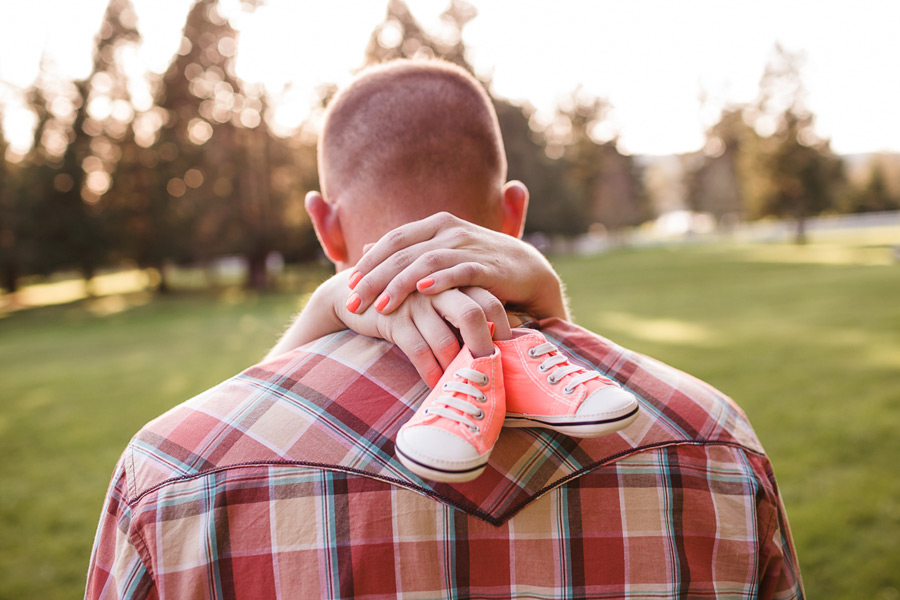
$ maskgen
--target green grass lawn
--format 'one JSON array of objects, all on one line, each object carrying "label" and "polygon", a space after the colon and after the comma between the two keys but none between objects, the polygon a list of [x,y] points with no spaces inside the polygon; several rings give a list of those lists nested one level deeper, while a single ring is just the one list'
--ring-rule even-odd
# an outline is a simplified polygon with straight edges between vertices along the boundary
[{"label": "green grass lawn", "polygon": [[[574,312],[579,323],[635,350],[644,352],[703,378],[737,400],[747,412],[772,459],[787,506],[808,594],[811,598],[900,598],[900,434],[900,266],[888,260],[887,237],[835,238],[801,248],[785,245],[734,245],[622,250],[591,258],[560,258],[553,261],[568,284]],[[260,359],[300,302],[300,292],[254,296],[226,293],[189,293],[155,301],[140,294],[10,313],[0,321],[0,598],[70,598],[82,595],[85,571],[104,493],[116,459],[133,432],[149,419]]]}]

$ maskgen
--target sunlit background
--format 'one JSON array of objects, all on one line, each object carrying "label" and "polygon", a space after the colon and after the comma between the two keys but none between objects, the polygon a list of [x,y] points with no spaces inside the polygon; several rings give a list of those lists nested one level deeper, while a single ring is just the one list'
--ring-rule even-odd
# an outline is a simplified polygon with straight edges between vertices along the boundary
[{"label": "sunlit background", "polygon": [[475,72],[493,98],[507,149],[510,174],[532,190],[526,238],[547,253],[564,281],[578,324],[699,377],[734,397],[747,413],[771,457],[788,510],[809,597],[900,599],[900,479],[896,475],[900,444],[900,62],[900,3],[892,1],[495,0],[0,0],[0,598],[72,598],[81,595],[94,530],[112,467],[131,434],[149,419],[260,360],[316,285],[330,274],[302,206],[305,192],[318,187],[315,146],[323,105],[362,66],[398,57],[441,56]]},{"label": "sunlit background", "polygon": [[[705,127],[713,122],[722,103],[754,101],[763,69],[775,43],[806,54],[803,76],[808,92],[807,105],[817,116],[816,131],[832,140],[832,149],[841,154],[900,150],[900,39],[895,28],[900,21],[900,4],[887,0],[817,3],[771,0],[748,3],[709,1],[530,2],[497,0],[477,3],[478,16],[462,32],[468,57],[478,74],[491,80],[495,94],[532,104],[548,120],[556,104],[577,85],[610,100],[614,108],[604,134],[618,133],[623,152],[654,155],[689,152],[702,147]],[[314,90],[318,85],[343,81],[361,65],[370,32],[384,19],[385,3],[367,0],[333,0],[325,3],[270,0],[254,11],[243,10],[239,0],[222,0],[220,8],[240,34],[236,65],[237,75],[247,82],[260,82],[273,97],[272,123],[283,133],[299,125],[317,99]],[[28,2],[4,2],[0,14],[0,73],[7,135],[17,153],[26,151],[33,122],[20,96],[37,78],[42,55],[59,76],[76,79],[90,75],[92,44],[107,4],[105,0],[32,0]],[[163,73],[180,44],[182,24],[191,4],[190,0],[134,0],[134,13],[144,42],[126,60],[137,110],[148,110],[152,101],[145,73]],[[407,4],[418,21],[430,32],[440,36],[448,29],[440,17],[447,6],[434,0],[410,0]]]},{"label": "sunlit background", "polygon": [[890,2],[832,3],[600,2],[439,2],[420,0],[308,2],[245,0],[131,0],[4,3],[0,23],[0,103],[5,179],[0,207],[10,215],[1,224],[3,288],[15,291],[20,277],[75,269],[90,282],[98,269],[125,264],[153,269],[160,290],[167,290],[166,266],[209,263],[240,255],[248,267],[248,286],[267,288],[267,260],[298,262],[315,257],[315,242],[299,199],[317,184],[314,149],[322,108],[336,88],[364,65],[396,57],[441,56],[473,71],[487,86],[496,103],[513,178],[523,179],[533,193],[527,233],[540,247],[553,248],[550,237],[591,235],[598,248],[651,233],[675,235],[725,230],[764,218],[791,219],[803,242],[808,219],[826,215],[892,211],[900,206],[900,40],[891,29],[900,19],[900,5]]}]

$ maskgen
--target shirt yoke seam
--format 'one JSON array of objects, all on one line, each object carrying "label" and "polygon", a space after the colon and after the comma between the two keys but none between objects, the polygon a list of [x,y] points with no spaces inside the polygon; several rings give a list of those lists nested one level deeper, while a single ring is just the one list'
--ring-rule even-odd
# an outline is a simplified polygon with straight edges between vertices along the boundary
[{"label": "shirt yoke seam", "polygon": [[213,467],[194,473],[181,475],[164,480],[140,492],[125,500],[129,507],[134,508],[144,497],[172,484],[183,482],[234,469],[258,466],[292,466],[343,472],[378,480],[423,494],[494,525],[501,525],[514,516],[537,498],[552,490],[577,478],[598,467],[608,465],[628,456],[651,450],[673,446],[725,446],[739,449],[764,458],[764,453],[737,442],[718,440],[670,440],[639,446],[607,456],[601,460],[593,462],[543,487],[531,494],[523,501],[515,504],[496,517],[482,510],[468,508],[431,490],[402,479],[384,476],[360,469],[333,464],[310,461],[286,460],[272,460],[250,461]]}]

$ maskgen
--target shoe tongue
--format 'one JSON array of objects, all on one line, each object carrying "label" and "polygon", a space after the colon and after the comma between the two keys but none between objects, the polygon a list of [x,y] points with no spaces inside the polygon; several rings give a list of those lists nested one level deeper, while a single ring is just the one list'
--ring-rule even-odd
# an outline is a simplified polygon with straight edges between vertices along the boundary
[{"label": "shoe tongue", "polygon": [[546,339],[541,335],[530,330],[519,330],[513,329],[513,337],[507,340],[499,341],[495,341],[495,344],[501,345],[506,344],[515,344],[517,345],[523,343],[523,339],[527,343],[532,343],[536,345],[546,342]]},{"label": "shoe tongue", "polygon": [[534,337],[540,337],[538,333],[531,329],[514,328],[510,330],[512,334],[511,340],[515,340],[521,338],[529,336]]}]

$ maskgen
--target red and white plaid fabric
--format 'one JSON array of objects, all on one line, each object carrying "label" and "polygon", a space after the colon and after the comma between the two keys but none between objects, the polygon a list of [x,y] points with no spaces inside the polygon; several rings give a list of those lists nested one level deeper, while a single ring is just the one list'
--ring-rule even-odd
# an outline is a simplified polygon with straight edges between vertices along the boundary
[{"label": "red and white plaid fabric", "polygon": [[88,574],[86,598],[681,598],[685,597],[802,598],[803,590],[790,532],[771,466],[744,414],[732,401],[699,380],[572,325],[551,319],[536,325],[575,362],[591,365],[638,395],[641,416],[623,432],[585,441],[538,429],[504,429],[485,473],[472,483],[444,484],[421,480],[403,468],[393,453],[396,433],[428,391],[408,361],[390,344],[344,331],[252,368],[162,415],[138,432],[119,460],[103,510]]}]

